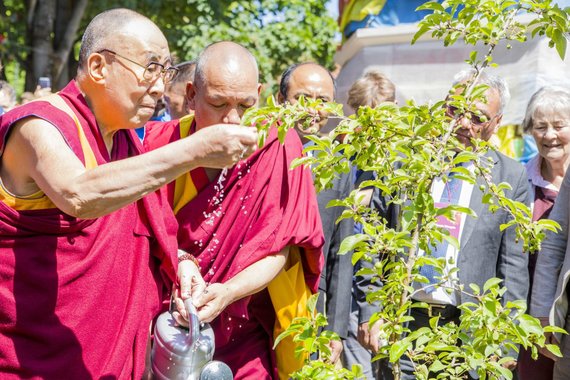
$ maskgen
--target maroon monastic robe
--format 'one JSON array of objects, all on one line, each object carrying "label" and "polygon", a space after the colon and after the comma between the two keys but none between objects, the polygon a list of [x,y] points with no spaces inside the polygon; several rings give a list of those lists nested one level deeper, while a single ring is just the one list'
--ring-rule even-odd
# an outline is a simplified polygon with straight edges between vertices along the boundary
[{"label": "maroon monastic robe", "polygon": [[[302,167],[291,169],[292,160],[302,155],[302,145],[295,131],[289,131],[283,145],[277,140],[276,130],[272,130],[264,147],[209,184],[194,184],[200,192],[176,213],[179,224],[178,239],[180,247],[195,255],[200,263],[202,274],[206,282],[226,282],[246,267],[271,254],[277,253],[287,246],[300,247],[305,283],[312,292],[316,292],[323,262],[322,247],[324,240],[315,191],[310,171]],[[247,297],[228,306],[212,323],[216,338],[216,359],[226,362],[232,369],[236,378],[251,378],[262,379],[276,376],[275,363],[272,359],[271,345],[275,313],[267,292],[263,291],[251,297]],[[145,145],[151,149],[182,137],[176,121],[165,124],[156,124],[146,132]],[[204,177],[196,170],[190,173],[193,180]]]},{"label": "maroon monastic robe", "polygon": [[[0,203],[0,378],[85,379],[141,379],[151,319],[158,313],[175,276],[176,254],[175,236],[177,224],[161,191],[101,218],[86,220],[75,219],[56,208],[19,211]],[[121,130],[115,134],[111,156],[107,152],[94,117],[75,83],[71,82],[60,94],[76,115],[99,165],[139,154],[143,150],[133,131]],[[82,146],[78,138],[78,127],[69,115],[43,100],[16,108],[0,117],[0,154],[15,122],[27,117],[34,116],[48,121],[58,129],[74,153],[84,162]]]}]

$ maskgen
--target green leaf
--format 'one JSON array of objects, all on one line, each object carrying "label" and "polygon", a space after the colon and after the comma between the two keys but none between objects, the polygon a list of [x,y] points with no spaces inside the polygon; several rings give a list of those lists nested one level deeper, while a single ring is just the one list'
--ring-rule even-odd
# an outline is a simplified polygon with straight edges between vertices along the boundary
[{"label": "green leaf", "polygon": [[483,288],[483,292],[485,293],[491,288],[501,283],[502,281],[501,279],[497,278],[489,278],[485,283]]},{"label": "green leaf", "polygon": [[318,292],[312,295],[311,295],[307,302],[307,310],[312,314],[316,310],[316,306],[318,299],[319,294]]},{"label": "green leaf", "polygon": [[566,330],[557,326],[545,326],[544,329],[545,332],[559,333],[563,334],[567,334]]},{"label": "green leaf", "polygon": [[563,58],[564,60],[566,51],[567,45],[567,40],[563,33],[558,29],[555,29],[552,37],[556,47],[556,49],[562,60]]},{"label": "green leaf", "polygon": [[452,245],[456,250],[459,250],[460,248],[460,243],[458,239],[451,235],[443,235],[443,239],[448,242],[448,244]]},{"label": "green leaf", "polygon": [[546,344],[545,347],[546,349],[558,357],[562,357],[563,356],[558,345],[552,344]]},{"label": "green leaf", "polygon": [[530,334],[534,334],[541,335],[543,330],[542,328],[539,320],[529,315],[525,314],[523,314],[519,319],[519,326],[526,332]]},{"label": "green leaf", "polygon": [[405,339],[404,339],[394,343],[390,348],[390,363],[394,363],[399,360],[402,355],[406,352],[409,347],[411,347],[411,342]]},{"label": "green leaf", "polygon": [[418,39],[428,31],[430,30],[429,26],[423,25],[420,28],[414,35],[411,42],[412,45],[416,43]]},{"label": "green leaf", "polygon": [[416,8],[416,10],[414,11],[429,10],[444,12],[445,8],[439,3],[435,1],[429,1]]},{"label": "green leaf", "polygon": [[354,249],[357,245],[361,243],[369,240],[370,238],[368,235],[364,234],[354,234],[356,235],[349,236],[343,240],[340,246],[338,253],[338,255],[343,255]]},{"label": "green leaf", "polygon": [[480,287],[478,285],[471,283],[470,285],[469,283],[469,286],[472,290],[474,295],[479,295],[480,293]]},{"label": "green leaf", "polygon": [[275,340],[273,347],[274,350],[280,342],[284,339],[291,335],[296,333],[297,331],[294,330],[289,328],[290,329],[287,329],[280,334],[279,335]]}]

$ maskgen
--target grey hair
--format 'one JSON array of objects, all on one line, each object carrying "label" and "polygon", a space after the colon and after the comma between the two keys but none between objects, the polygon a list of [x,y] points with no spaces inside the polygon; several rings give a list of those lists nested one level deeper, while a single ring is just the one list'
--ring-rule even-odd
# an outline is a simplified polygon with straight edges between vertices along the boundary
[{"label": "grey hair", "polygon": [[536,110],[544,107],[561,109],[568,114],[567,118],[570,122],[570,91],[565,88],[557,86],[544,86],[533,94],[527,106],[522,126],[525,133],[530,133],[533,127],[534,120],[533,120]]},{"label": "grey hair", "polygon": [[[488,74],[485,72],[481,72],[476,84],[484,84],[497,91],[499,95],[500,104],[499,105],[499,115],[502,115],[511,97],[509,89],[507,84],[505,80],[501,77],[494,75]],[[454,76],[454,80],[453,84],[454,86],[460,83],[465,82],[473,78],[477,73],[476,69],[471,68],[471,69],[462,70]]]}]

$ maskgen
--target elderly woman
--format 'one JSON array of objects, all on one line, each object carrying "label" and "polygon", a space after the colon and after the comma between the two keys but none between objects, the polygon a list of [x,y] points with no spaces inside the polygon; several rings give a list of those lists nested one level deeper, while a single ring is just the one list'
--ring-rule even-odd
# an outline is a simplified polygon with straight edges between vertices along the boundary
[{"label": "elderly woman", "polygon": [[[536,142],[539,154],[526,164],[528,176],[533,195],[533,220],[548,218],[570,162],[570,91],[559,87],[543,87],[532,96],[528,105],[523,125],[524,131],[532,135]],[[546,379],[551,380],[553,376],[554,361],[541,354],[535,362],[528,351],[522,351],[519,358],[518,372],[521,380],[535,380]],[[530,256],[529,263],[530,284],[532,289],[534,279],[534,274],[538,255],[535,253]]]}]

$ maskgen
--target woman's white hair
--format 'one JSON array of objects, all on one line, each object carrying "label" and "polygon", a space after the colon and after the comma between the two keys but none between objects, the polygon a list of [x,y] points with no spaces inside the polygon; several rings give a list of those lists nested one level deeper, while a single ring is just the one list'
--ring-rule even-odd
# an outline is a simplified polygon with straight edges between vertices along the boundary
[{"label": "woman's white hair", "polygon": [[535,113],[538,109],[555,109],[564,111],[567,116],[567,121],[570,122],[570,91],[566,88],[555,86],[544,86],[534,93],[528,103],[525,114],[525,117],[522,124],[524,132],[528,133],[532,130],[534,121],[533,120]]}]

